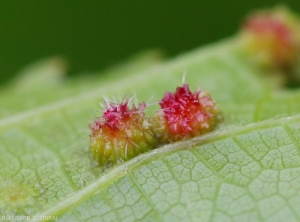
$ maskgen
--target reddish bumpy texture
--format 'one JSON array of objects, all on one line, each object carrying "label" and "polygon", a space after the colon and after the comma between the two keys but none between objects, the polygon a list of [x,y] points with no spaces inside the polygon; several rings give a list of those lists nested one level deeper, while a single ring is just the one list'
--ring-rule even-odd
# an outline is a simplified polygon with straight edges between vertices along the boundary
[{"label": "reddish bumpy texture", "polygon": [[153,119],[155,130],[157,135],[163,143],[171,142],[196,136],[211,130],[215,125],[217,121],[217,117],[218,109],[215,103],[210,96],[206,95],[202,95],[200,91],[193,93],[189,90],[188,84],[185,84],[181,87],[177,87],[176,91],[175,93],[167,92],[164,97],[160,102],[161,110],[156,113]]},{"label": "reddish bumpy texture", "polygon": [[145,116],[144,109],[146,105],[144,103],[137,107],[134,104],[130,110],[128,100],[120,104],[110,104],[105,111],[102,118],[97,118],[90,127],[92,133],[90,141],[90,150],[93,157],[98,163],[101,166],[108,166],[123,162],[151,149],[155,148],[156,144],[156,139],[153,132],[152,127],[148,120]]},{"label": "reddish bumpy texture", "polygon": [[300,30],[298,21],[288,12],[282,9],[278,9],[273,11],[264,11],[256,13],[249,17],[244,24],[243,28],[244,38],[246,41],[247,50],[252,53],[255,59],[264,66],[269,67],[289,68],[294,65],[300,52]]}]

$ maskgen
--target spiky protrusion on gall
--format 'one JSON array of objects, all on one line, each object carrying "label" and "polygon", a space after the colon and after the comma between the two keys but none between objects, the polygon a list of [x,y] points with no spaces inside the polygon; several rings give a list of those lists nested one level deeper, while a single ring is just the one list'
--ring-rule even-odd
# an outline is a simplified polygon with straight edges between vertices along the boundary
[{"label": "spiky protrusion on gall", "polygon": [[204,95],[199,91],[192,93],[189,89],[189,84],[185,84],[181,87],[177,87],[176,91],[175,93],[167,92],[164,97],[160,102],[161,110],[156,113],[153,119],[153,123],[155,128],[156,133],[163,143],[171,142],[196,136],[209,131],[216,125],[218,109],[215,103],[209,95]]},{"label": "spiky protrusion on gall", "polygon": [[102,118],[96,118],[93,124],[90,125],[91,132],[90,141],[90,151],[94,159],[98,162],[99,166],[111,166],[115,164],[123,162],[151,149],[155,148],[156,144],[156,139],[154,135],[152,127],[145,115],[144,110],[147,105],[143,103],[137,108],[134,104],[130,110],[129,105],[129,101],[127,100],[119,104],[109,104],[104,113]]},{"label": "spiky protrusion on gall", "polygon": [[278,8],[274,10],[264,11],[257,12],[247,18],[242,28],[242,38],[246,47],[246,51],[253,55],[253,60],[257,61],[261,65],[268,68],[276,67],[282,69],[288,69],[295,64],[300,54],[300,24],[294,16],[284,8]]}]

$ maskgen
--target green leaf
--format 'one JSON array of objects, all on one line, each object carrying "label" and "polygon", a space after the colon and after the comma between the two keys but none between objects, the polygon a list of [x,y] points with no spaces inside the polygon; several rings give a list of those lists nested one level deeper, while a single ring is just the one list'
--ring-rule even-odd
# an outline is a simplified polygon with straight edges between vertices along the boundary
[{"label": "green leaf", "polygon": [[[58,216],[59,221],[283,221],[299,221],[300,187],[300,119],[299,90],[278,89],[277,83],[266,78],[263,71],[247,62],[238,52],[237,40],[233,38],[185,54],[163,63],[156,52],[146,53],[118,67],[108,70],[100,76],[84,77],[72,80],[57,76],[52,78],[50,73],[64,73],[60,62],[54,63],[58,60],[47,60],[27,69],[22,80],[16,81],[1,91],[0,136],[0,217],[12,215],[30,215],[43,220],[43,216]],[[184,72],[191,89],[195,90],[199,87],[210,93],[222,112],[223,120],[213,132],[188,140],[175,143],[160,147],[113,168],[103,171],[93,165],[88,153],[89,139],[88,125],[99,114],[93,111],[102,109],[99,105],[103,96],[110,98],[122,98],[126,95],[135,93],[140,101],[159,101],[166,91],[174,91],[177,85],[181,85]],[[150,116],[159,106],[154,104],[146,111]],[[39,81],[34,81],[35,76],[39,76]]]}]

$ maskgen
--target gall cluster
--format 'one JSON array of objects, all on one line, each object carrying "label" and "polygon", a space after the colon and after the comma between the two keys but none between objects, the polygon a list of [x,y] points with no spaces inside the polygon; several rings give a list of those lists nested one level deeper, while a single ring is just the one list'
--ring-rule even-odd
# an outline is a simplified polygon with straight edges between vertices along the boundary
[{"label": "gall cluster", "polygon": [[99,166],[111,166],[128,160],[140,154],[156,148],[160,145],[197,136],[212,130],[216,125],[218,117],[218,109],[215,103],[209,95],[205,95],[200,91],[193,93],[189,90],[188,84],[184,84],[182,87],[178,87],[174,93],[170,92],[166,93],[159,103],[161,108],[151,117],[146,117],[145,112],[146,104],[142,103],[138,106],[132,105],[130,108],[130,103],[128,99],[120,104],[114,103],[107,103],[102,117],[96,117],[94,123],[90,124],[91,135],[90,136],[90,153]]}]

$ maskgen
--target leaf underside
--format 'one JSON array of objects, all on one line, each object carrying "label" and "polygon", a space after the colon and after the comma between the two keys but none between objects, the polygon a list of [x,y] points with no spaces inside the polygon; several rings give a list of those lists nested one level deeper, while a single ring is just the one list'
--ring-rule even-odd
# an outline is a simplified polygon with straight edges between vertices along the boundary
[{"label": "leaf underside", "polygon": [[[300,152],[299,148],[300,138],[300,91],[296,89],[290,90],[279,87],[276,82],[264,77],[266,72],[256,67],[239,54],[235,38],[228,40],[196,50],[165,62],[159,60],[151,53],[114,69],[109,70],[102,75],[72,80],[59,79],[51,82],[29,84],[29,90],[20,89],[17,83],[1,91],[0,136],[0,215],[33,215],[38,216],[57,215],[60,221],[283,221],[300,221]],[[99,103],[104,96],[112,100],[135,94],[140,101],[147,101],[153,96],[152,103],[160,100],[165,91],[174,91],[177,85],[181,85],[184,72],[192,90],[200,89],[210,93],[222,112],[223,120],[213,132],[189,140],[167,145],[141,155],[125,163],[103,171],[92,162],[88,154],[89,137],[88,124],[92,122],[95,116],[101,116]],[[49,71],[58,72],[54,63],[46,61],[31,69],[40,74]],[[154,105],[147,108],[148,115],[152,115],[159,105]]]}]

